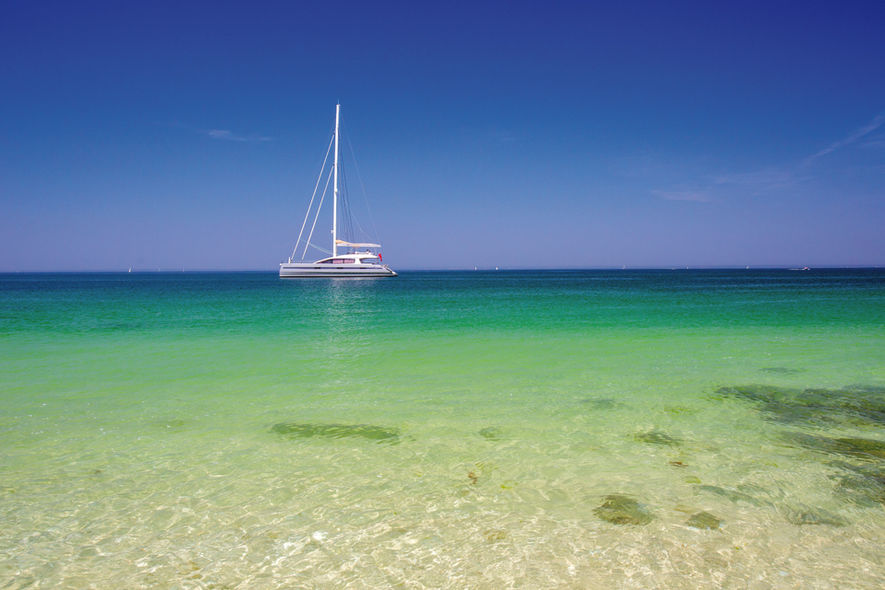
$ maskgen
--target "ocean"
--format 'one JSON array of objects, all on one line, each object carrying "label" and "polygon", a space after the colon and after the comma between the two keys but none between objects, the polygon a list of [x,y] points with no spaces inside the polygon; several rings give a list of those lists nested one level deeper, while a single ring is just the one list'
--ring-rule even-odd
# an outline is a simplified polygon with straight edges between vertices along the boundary
[{"label": "ocean", "polygon": [[0,588],[882,588],[885,580],[885,270],[683,270],[404,272],[397,278],[281,280],[272,273],[0,274]]}]

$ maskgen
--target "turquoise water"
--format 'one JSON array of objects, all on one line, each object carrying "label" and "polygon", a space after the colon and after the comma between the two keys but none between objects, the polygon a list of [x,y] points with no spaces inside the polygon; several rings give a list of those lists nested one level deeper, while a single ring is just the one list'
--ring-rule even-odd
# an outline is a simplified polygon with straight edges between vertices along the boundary
[{"label": "turquoise water", "polygon": [[0,275],[0,587],[194,588],[369,587],[439,588],[586,587],[883,587],[885,576],[885,270],[812,271],[408,272],[393,280],[284,280],[262,273]]}]

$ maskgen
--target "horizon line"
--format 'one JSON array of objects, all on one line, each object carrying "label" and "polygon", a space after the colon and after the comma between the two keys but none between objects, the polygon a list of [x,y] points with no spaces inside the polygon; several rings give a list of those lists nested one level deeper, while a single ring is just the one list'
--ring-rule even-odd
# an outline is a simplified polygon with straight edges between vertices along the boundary
[{"label": "horizon line", "polygon": [[[798,265],[763,265],[667,265],[645,266],[551,267],[447,267],[425,268],[399,268],[396,272],[526,272],[597,271],[698,270],[869,270],[885,269],[885,264],[877,265],[822,265],[818,266]],[[0,275],[33,274],[159,274],[204,273],[260,273],[277,274],[275,269],[237,268],[162,268],[133,270],[108,269],[30,270],[0,270]]]}]

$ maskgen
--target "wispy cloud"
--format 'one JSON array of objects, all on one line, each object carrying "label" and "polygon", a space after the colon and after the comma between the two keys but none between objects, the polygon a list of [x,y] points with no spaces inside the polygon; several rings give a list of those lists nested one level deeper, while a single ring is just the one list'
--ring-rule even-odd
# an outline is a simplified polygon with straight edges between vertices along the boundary
[{"label": "wispy cloud", "polygon": [[808,157],[803,160],[802,165],[806,166],[811,164],[816,160],[846,146],[851,145],[876,130],[885,123],[885,114],[879,113],[871,122],[864,126],[857,129],[846,137],[832,143],[823,149]]},{"label": "wispy cloud", "polygon": [[861,144],[860,143],[860,147],[870,149],[877,149],[885,147],[885,138],[873,138]]},{"label": "wispy cloud", "polygon": [[755,171],[731,173],[721,173],[702,177],[695,182],[676,185],[673,189],[651,190],[652,194],[660,198],[673,201],[688,201],[702,203],[711,203],[719,201],[732,194],[741,194],[762,195],[766,193],[786,188],[799,183],[806,179],[785,168],[769,167]]},{"label": "wispy cloud", "polygon": [[661,198],[677,201],[714,202],[730,195],[762,195],[769,194],[803,184],[815,178],[815,174],[811,167],[821,158],[836,151],[855,144],[864,148],[879,148],[885,145],[882,135],[873,133],[885,125],[885,114],[879,114],[868,123],[839,140],[833,142],[826,147],[794,163],[767,167],[744,172],[728,172],[708,175],[693,182],[681,182],[682,186],[691,186],[692,190],[686,190],[677,184],[675,190],[655,190],[651,192]]},{"label": "wispy cloud", "polygon": [[[708,155],[680,159],[670,154],[651,154],[640,152],[626,159],[613,169],[614,173],[644,185],[649,194],[663,200],[713,204],[745,200],[749,198],[775,198],[796,197],[832,181],[835,175],[881,175],[885,170],[885,166],[873,151],[885,148],[885,111],[838,140],[815,152],[809,149],[805,151],[806,156],[799,155],[792,160],[741,171],[729,170],[723,163]],[[834,167],[824,166],[827,155],[842,149],[853,149],[851,163],[833,161]]]},{"label": "wispy cloud", "polygon": [[804,179],[798,176],[790,169],[779,167],[767,167],[762,169],[747,172],[718,174],[711,177],[712,184],[720,186],[725,185],[730,185],[750,190],[754,193],[760,193],[770,190],[783,188],[794,185]]},{"label": "wispy cloud", "polygon": [[248,136],[235,134],[229,130],[219,129],[210,129],[203,132],[212,139],[221,140],[243,142],[262,142],[271,141],[272,137],[251,135]]},{"label": "wispy cloud", "polygon": [[725,173],[712,176],[711,179],[714,184],[729,184],[748,185],[765,184],[786,182],[791,179],[790,173],[784,170],[773,168],[767,168],[765,169],[747,172],[733,173]]},{"label": "wispy cloud", "polygon": [[652,194],[663,199],[674,201],[689,201],[701,203],[711,203],[723,200],[735,195],[751,195],[758,196],[786,189],[807,180],[807,175],[799,175],[787,167],[767,167],[762,169],[745,172],[730,172],[706,175],[693,182],[676,185],[673,189],[651,190]]},{"label": "wispy cloud", "polygon": [[714,200],[709,194],[703,191],[694,191],[690,190],[686,191],[680,191],[652,190],[652,194],[666,200],[677,201],[685,201],[706,203]]}]

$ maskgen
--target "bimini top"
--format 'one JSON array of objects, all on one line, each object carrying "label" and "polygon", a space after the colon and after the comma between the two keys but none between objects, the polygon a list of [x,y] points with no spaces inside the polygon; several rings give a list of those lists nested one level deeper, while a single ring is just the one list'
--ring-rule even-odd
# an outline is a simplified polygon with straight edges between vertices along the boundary
[{"label": "bimini top", "polygon": [[[353,243],[338,239],[334,240],[336,245],[341,246],[355,248],[381,248],[381,244],[369,243]],[[369,253],[362,253],[365,254],[371,254]]]}]

